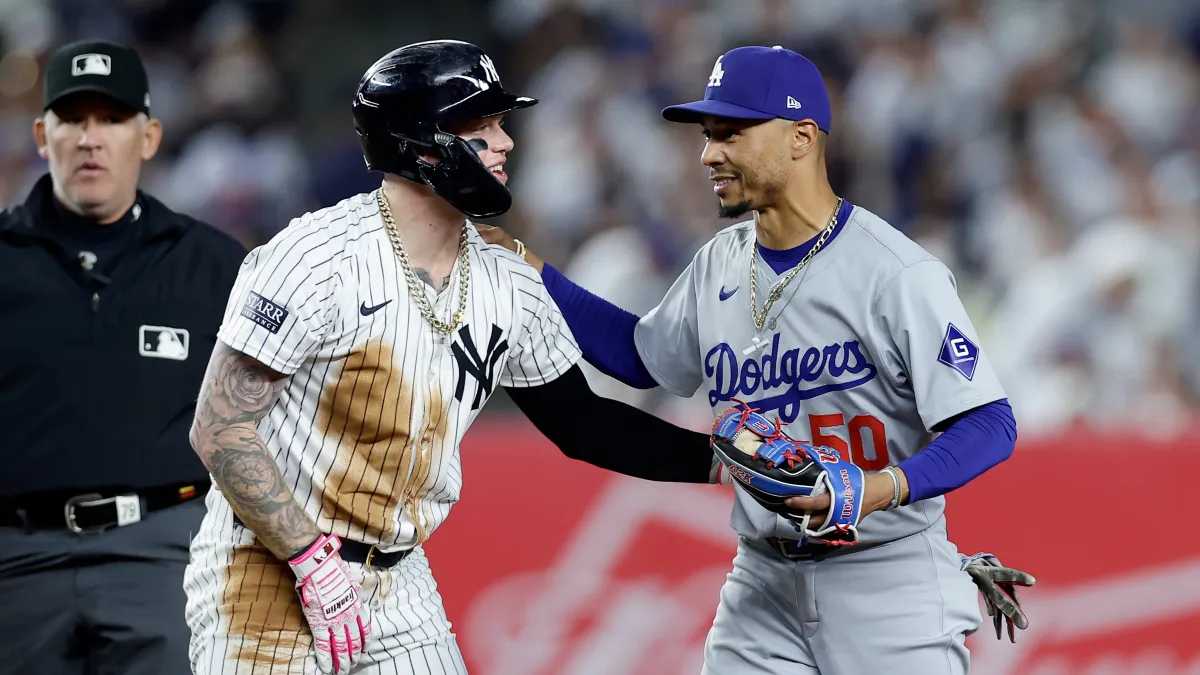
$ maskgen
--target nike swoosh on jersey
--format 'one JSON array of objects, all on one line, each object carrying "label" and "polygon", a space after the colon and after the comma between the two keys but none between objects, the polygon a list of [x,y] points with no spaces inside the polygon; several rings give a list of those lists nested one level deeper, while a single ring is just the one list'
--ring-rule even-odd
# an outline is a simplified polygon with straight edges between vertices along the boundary
[{"label": "nike swoosh on jersey", "polygon": [[360,306],[360,314],[363,316],[369,316],[393,301],[390,299],[380,304],[368,307],[364,301]]},{"label": "nike swoosh on jersey", "polygon": [[719,291],[719,301],[725,301],[731,297],[739,290],[740,286],[733,289],[729,291],[726,291],[723,285]]}]

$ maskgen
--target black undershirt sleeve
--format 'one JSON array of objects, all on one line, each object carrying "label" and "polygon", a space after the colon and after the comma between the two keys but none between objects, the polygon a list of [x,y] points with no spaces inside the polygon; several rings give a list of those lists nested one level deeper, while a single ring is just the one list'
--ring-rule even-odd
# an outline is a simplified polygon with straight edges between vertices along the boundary
[{"label": "black undershirt sleeve", "polygon": [[650,480],[675,482],[708,483],[713,460],[708,435],[677,427],[650,414],[620,402],[601,397],[592,392],[580,368],[575,366],[553,381],[535,387],[506,389],[507,393],[534,425],[567,456],[618,473]]}]

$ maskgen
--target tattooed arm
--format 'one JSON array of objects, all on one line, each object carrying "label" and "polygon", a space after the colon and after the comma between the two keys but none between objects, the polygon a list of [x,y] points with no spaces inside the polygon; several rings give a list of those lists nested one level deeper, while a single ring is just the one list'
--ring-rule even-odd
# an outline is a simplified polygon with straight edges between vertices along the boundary
[{"label": "tattooed arm", "polygon": [[277,558],[285,561],[323,534],[295,500],[271,454],[257,433],[257,425],[275,402],[282,388],[285,376],[218,341],[211,357],[199,397],[190,437],[192,445],[239,517]]}]

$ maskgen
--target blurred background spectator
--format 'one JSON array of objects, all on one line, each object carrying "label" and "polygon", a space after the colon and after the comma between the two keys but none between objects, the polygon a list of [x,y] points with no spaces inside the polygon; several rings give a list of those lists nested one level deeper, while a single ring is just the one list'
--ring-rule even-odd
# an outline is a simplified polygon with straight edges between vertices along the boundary
[{"label": "blurred background spectator", "polygon": [[[28,128],[39,108],[41,65],[54,46],[85,37],[123,40],[138,47],[150,72],[153,109],[170,132],[142,185],[172,207],[221,227],[249,246],[265,241],[295,216],[378,184],[363,168],[348,101],[362,69],[391,48],[423,39],[451,37],[478,42],[492,53],[511,88],[542,98],[541,105],[512,118],[516,204],[501,222],[582,284],[639,313],[651,307],[704,240],[722,226],[699,159],[702,140],[694,128],[661,122],[660,106],[700,96],[716,55],[737,44],[783,44],[809,56],[823,69],[834,98],[831,179],[838,192],[902,228],[951,267],[1014,405],[1023,433],[1049,432],[1073,425],[1141,424],[1145,432],[1168,435],[1194,422],[1200,405],[1200,5],[1186,0],[1045,0],[883,0],[867,3],[748,0],[737,2],[662,0],[440,0],[436,14],[422,3],[159,0],[0,0],[0,202],[18,201],[42,170]],[[658,409],[671,419],[703,426],[708,410],[622,387],[593,372],[598,389]]]}]

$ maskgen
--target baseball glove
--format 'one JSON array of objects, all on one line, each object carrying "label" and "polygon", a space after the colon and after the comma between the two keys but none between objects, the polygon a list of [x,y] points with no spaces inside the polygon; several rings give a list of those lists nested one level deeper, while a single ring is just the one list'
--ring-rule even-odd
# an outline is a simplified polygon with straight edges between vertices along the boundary
[{"label": "baseball glove", "polygon": [[[857,526],[862,513],[861,502],[864,486],[864,475],[862,469],[842,459],[835,450],[798,441],[783,432],[778,422],[773,422],[744,403],[739,402],[715,420],[710,438],[711,447],[731,478],[765,508],[788,518],[808,540],[833,545],[850,545],[858,542]],[[815,523],[811,514],[790,511],[783,502],[790,497],[818,495],[829,492],[831,504],[823,523]]]}]

